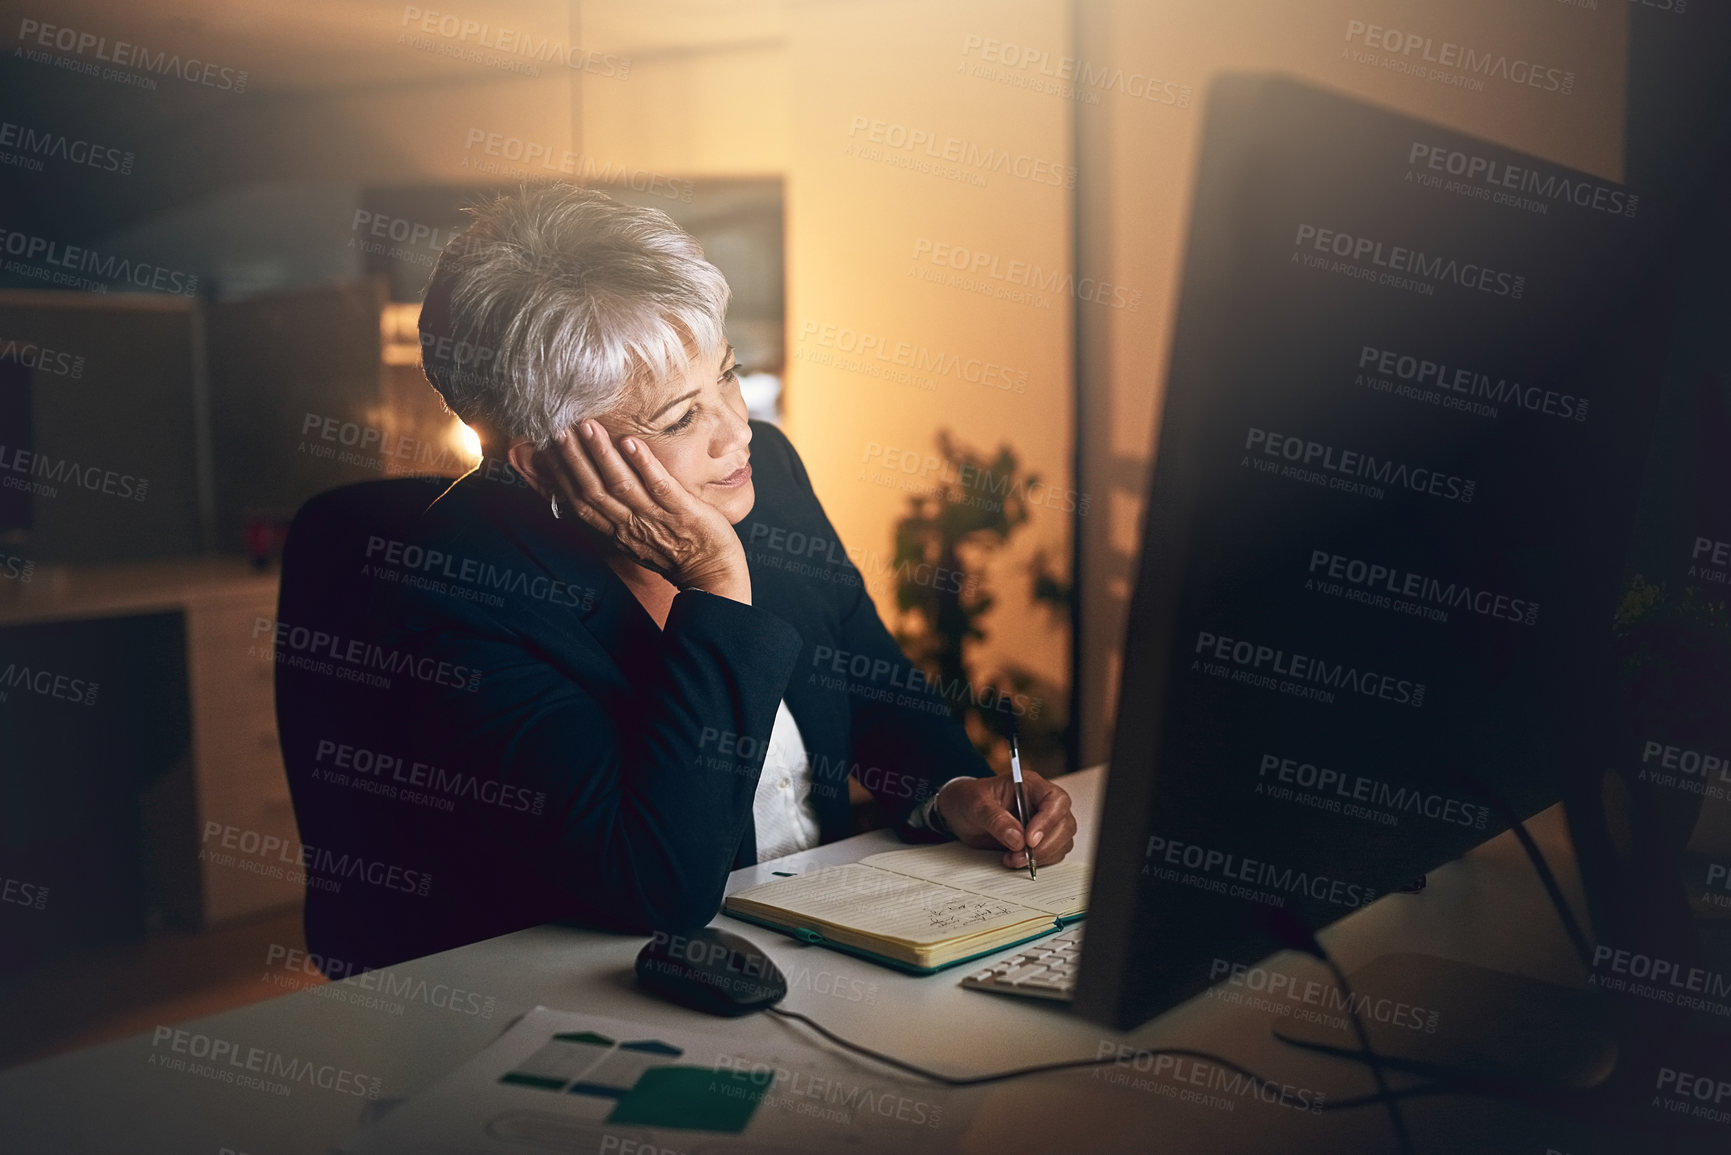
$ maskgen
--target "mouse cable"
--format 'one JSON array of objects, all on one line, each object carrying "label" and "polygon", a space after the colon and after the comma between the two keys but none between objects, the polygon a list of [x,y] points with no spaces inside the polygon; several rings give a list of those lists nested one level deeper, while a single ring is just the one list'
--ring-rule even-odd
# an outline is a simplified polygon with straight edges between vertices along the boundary
[{"label": "mouse cable", "polygon": [[[1291,947],[1321,961],[1328,970],[1344,1001],[1360,1051],[1335,1051],[1340,1057],[1350,1057],[1365,1064],[1372,1076],[1377,1093],[1366,1101],[1381,1101],[1384,1105],[1401,1155],[1412,1155],[1413,1145],[1396,1097],[1392,1092],[1385,1074],[1386,1060],[1374,1049],[1360,1012],[1355,993],[1344,972],[1320,941],[1313,929],[1295,914],[1281,907],[1269,913],[1270,928]],[[1286,1043],[1292,1042],[1277,1029],[1271,1031],[1277,1040]]]},{"label": "mouse cable", "polygon": [[1594,969],[1592,947],[1566,899],[1543,853],[1526,827],[1525,821],[1501,793],[1472,772],[1464,769],[1450,769],[1446,773],[1488,801],[1500,819],[1506,822],[1526,854],[1567,934],[1576,954],[1590,975]]},{"label": "mouse cable", "polygon": [[1392,1128],[1402,1155],[1412,1155],[1413,1147],[1397,1099],[1388,1084],[1385,1073],[1386,1060],[1372,1048],[1367,1030],[1355,1002],[1355,995],[1344,973],[1332,957],[1318,942],[1317,951],[1331,973],[1347,1004],[1352,1025],[1363,1052],[1363,1059],[1372,1074],[1377,1090],[1375,1098],[1385,1104]]},{"label": "mouse cable", "polygon": [[1249,1079],[1257,1088],[1270,1087],[1278,1091],[1279,1087],[1234,1062],[1205,1052],[1184,1048],[1142,1049],[1128,1055],[1119,1054],[1109,1058],[1079,1059],[1044,1064],[987,1075],[970,1077],[954,1077],[927,1070],[847,1040],[806,1015],[772,1005],[763,1009],[782,1017],[801,1021],[826,1038],[842,1047],[897,1069],[947,1086],[964,1087],[993,1083],[1053,1071],[1117,1064],[1145,1056],[1165,1056],[1186,1057],[1214,1064]]}]

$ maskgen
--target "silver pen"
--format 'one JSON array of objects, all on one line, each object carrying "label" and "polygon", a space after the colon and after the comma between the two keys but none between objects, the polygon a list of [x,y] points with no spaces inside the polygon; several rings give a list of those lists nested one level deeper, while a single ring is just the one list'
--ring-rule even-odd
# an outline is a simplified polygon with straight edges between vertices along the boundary
[{"label": "silver pen", "polygon": [[1026,830],[1032,816],[1028,807],[1015,736],[1011,734],[1010,739],[1012,773],[1017,804],[1019,812],[1018,816],[1024,827],[1024,847],[1027,858],[1027,869],[1031,879],[1037,879],[1032,848],[1026,845]]}]

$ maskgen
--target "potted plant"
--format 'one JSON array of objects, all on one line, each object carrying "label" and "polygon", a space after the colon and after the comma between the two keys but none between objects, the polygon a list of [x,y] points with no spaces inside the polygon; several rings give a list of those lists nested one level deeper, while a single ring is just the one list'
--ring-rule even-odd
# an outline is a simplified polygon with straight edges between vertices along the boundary
[{"label": "potted plant", "polygon": [[[972,651],[987,638],[986,620],[998,600],[982,578],[984,562],[1030,520],[1029,493],[1042,482],[1037,473],[1025,472],[1015,452],[1005,444],[989,455],[961,443],[945,428],[936,435],[941,460],[949,464],[939,485],[908,496],[908,508],[893,530],[897,641],[965,725],[977,749],[994,763],[1007,763],[1008,729],[1015,727],[1024,764],[1045,774],[1062,770],[1068,723],[1065,688],[1015,663],[1005,663],[982,675]],[[1051,614],[1055,624],[1067,626],[1072,587],[1052,567],[1043,549],[1029,562],[1030,597]],[[919,575],[941,572],[963,574],[961,581],[921,581]]]}]

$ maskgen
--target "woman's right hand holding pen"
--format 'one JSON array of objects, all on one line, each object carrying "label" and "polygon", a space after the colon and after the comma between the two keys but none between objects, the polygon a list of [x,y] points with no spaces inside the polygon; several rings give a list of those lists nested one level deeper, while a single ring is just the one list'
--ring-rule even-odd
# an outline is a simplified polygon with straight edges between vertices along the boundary
[{"label": "woman's right hand holding pen", "polygon": [[1033,815],[1024,840],[1023,825],[1016,815],[1015,786],[1009,775],[955,780],[940,789],[937,807],[944,821],[961,843],[981,849],[1004,847],[1003,864],[1010,869],[1024,869],[1027,863],[1026,850],[1031,847],[1037,867],[1060,862],[1073,848],[1078,825],[1071,811],[1071,800],[1065,789],[1024,768],[1024,790]]}]

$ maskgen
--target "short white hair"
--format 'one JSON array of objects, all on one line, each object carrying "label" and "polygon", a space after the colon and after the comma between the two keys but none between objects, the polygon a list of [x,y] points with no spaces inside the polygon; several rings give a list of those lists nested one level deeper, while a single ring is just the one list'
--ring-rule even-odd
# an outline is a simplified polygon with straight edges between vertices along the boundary
[{"label": "short white hair", "polygon": [[721,272],[705,259],[698,242],[660,211],[621,203],[601,192],[561,181],[525,186],[467,210],[475,219],[439,254],[420,315],[423,372],[454,413],[486,438],[529,439],[544,449],[559,432],[616,408],[632,390],[680,375],[694,358],[715,354],[725,343],[725,316],[730,290]]}]

